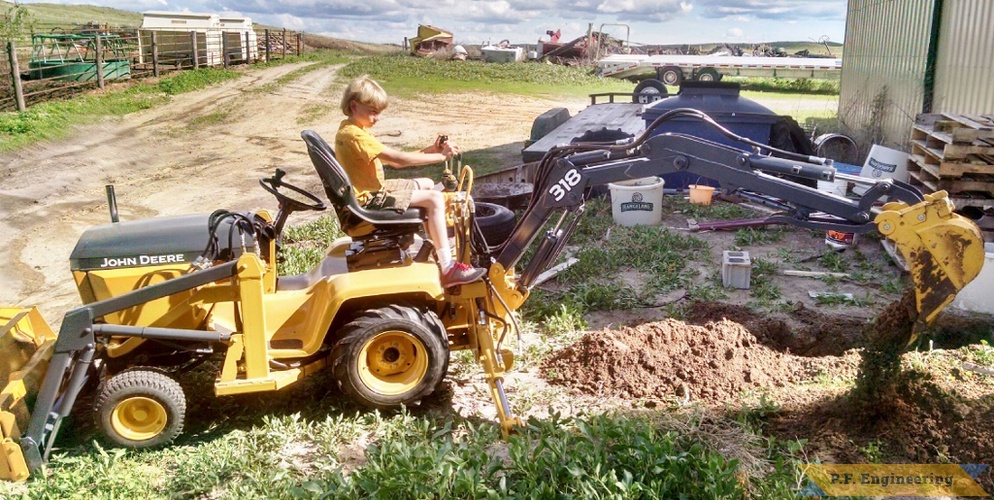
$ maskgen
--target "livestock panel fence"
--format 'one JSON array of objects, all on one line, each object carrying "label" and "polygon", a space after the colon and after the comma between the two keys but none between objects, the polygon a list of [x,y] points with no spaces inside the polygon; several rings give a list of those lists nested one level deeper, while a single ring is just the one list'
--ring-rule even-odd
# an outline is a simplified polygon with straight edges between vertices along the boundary
[{"label": "livestock panel fence", "polygon": [[46,100],[68,96],[87,89],[104,88],[107,82],[157,77],[176,71],[257,63],[301,55],[303,51],[302,33],[283,29],[259,29],[244,25],[241,19],[222,20],[219,28],[183,30],[179,28],[158,29],[118,28],[89,24],[68,32],[58,27],[35,27],[34,33],[19,38],[6,40],[0,58],[0,111],[25,111],[29,106]]}]

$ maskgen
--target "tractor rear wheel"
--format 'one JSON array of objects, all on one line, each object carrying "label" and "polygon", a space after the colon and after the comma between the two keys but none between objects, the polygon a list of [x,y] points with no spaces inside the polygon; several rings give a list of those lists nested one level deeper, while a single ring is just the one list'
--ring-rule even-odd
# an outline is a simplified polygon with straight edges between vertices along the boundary
[{"label": "tractor rear wheel", "polygon": [[331,358],[334,376],[347,396],[360,405],[380,409],[394,409],[417,402],[434,391],[446,374],[449,360],[448,343],[444,327],[436,314],[426,309],[396,305],[365,311],[341,329],[342,334],[332,350]]},{"label": "tractor rear wheel", "polygon": [[186,397],[180,384],[164,372],[153,368],[135,368],[116,374],[101,385],[94,403],[96,423],[98,427],[113,444],[124,447],[137,449],[152,448],[170,443],[182,432],[185,417]]}]

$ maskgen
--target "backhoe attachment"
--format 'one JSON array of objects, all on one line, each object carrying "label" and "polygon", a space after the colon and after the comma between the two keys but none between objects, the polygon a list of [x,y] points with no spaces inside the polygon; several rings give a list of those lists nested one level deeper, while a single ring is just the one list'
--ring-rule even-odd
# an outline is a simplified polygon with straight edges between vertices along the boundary
[{"label": "backhoe attachment", "polygon": [[29,469],[17,440],[21,435],[21,429],[26,429],[30,418],[30,408],[46,372],[56,336],[36,308],[0,308],[0,352],[4,353],[0,364],[0,376],[5,383],[0,396],[0,480],[23,481],[29,476]]},{"label": "backhoe attachment", "polygon": [[912,205],[901,202],[891,202],[884,205],[874,221],[880,233],[894,242],[909,269],[914,283],[918,316],[908,343],[914,342],[922,331],[955,296],[961,289],[978,275],[984,262],[983,240],[978,228],[973,222],[953,212],[954,208],[945,191],[924,195],[925,201]]}]

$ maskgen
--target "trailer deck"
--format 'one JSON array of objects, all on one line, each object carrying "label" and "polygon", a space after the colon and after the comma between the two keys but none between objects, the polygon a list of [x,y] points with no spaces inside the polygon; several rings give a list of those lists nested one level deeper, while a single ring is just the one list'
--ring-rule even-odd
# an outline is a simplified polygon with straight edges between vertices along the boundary
[{"label": "trailer deck", "polygon": [[[734,76],[836,79],[841,75],[842,59],[822,58],[769,57],[741,56],[707,56],[614,54],[599,60],[597,64],[599,73],[604,76],[625,77],[655,72],[660,75],[665,68],[678,68],[688,75],[704,74],[702,70],[711,69],[723,75]],[[672,85],[677,82],[665,82]]]}]

